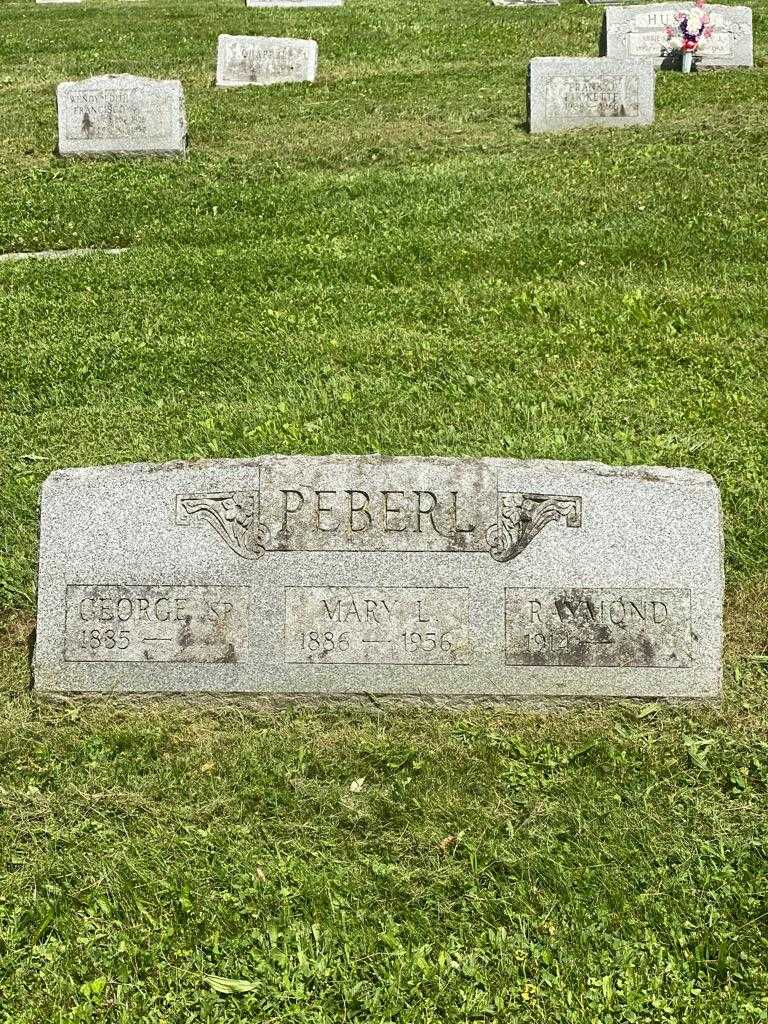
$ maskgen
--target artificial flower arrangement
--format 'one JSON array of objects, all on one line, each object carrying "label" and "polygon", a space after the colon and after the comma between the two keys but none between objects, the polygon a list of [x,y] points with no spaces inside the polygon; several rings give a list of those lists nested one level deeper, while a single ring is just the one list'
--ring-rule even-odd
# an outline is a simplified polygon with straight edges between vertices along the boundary
[{"label": "artificial flower arrangement", "polygon": [[682,65],[684,71],[690,71],[694,55],[703,39],[709,39],[715,31],[711,19],[705,8],[705,0],[696,0],[695,7],[688,12],[682,11],[675,12],[675,26],[667,26],[666,31],[668,42],[668,50],[673,51],[678,50],[682,55]]}]

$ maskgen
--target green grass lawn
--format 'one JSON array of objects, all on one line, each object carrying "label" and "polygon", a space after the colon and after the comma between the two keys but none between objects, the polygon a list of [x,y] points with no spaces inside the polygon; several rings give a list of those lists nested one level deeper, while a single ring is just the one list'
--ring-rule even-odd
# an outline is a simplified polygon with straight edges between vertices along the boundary
[{"label": "green grass lawn", "polygon": [[[567,0],[560,8],[495,10],[483,0],[351,0],[339,11],[248,11],[239,0],[87,0],[78,8],[0,0],[0,251],[126,247],[124,255],[0,265],[0,820],[0,1021],[16,1024],[87,1021],[399,1022],[739,1022],[768,1020],[768,701],[764,655],[768,647],[768,84],[765,0],[755,0],[756,69],[658,77],[654,127],[529,138],[525,128],[525,68],[531,55],[595,55],[602,11]],[[28,696],[40,482],[56,467],[99,463],[328,451],[565,458],[696,466],[716,476],[725,500],[728,597],[725,698],[722,710],[616,709],[549,719],[497,711],[441,715],[305,709],[276,715],[233,708],[50,706]],[[55,83],[110,71],[183,79],[191,130],[187,161],[69,162],[56,159]],[[321,48],[316,85],[222,91],[213,88],[218,33],[313,36]],[[215,993],[206,974],[252,982],[248,994]]]}]

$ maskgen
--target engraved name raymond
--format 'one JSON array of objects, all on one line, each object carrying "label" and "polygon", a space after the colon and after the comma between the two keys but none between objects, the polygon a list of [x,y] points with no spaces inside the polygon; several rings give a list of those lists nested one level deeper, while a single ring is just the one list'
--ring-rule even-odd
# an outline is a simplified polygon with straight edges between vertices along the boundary
[{"label": "engraved name raymond", "polygon": [[569,589],[507,588],[505,603],[506,639],[506,664],[522,666],[552,666],[670,668],[686,667],[691,664],[690,591],[682,589]]},{"label": "engraved name raymond", "polygon": [[468,620],[469,608],[469,589],[462,587],[296,587],[285,588],[285,633],[286,661],[290,663],[378,665],[467,665],[469,658]]},{"label": "engraved name raymond", "polygon": [[235,663],[241,661],[248,648],[248,591],[244,587],[135,585],[91,585],[66,586],[66,617],[65,660],[71,662],[146,662]]}]

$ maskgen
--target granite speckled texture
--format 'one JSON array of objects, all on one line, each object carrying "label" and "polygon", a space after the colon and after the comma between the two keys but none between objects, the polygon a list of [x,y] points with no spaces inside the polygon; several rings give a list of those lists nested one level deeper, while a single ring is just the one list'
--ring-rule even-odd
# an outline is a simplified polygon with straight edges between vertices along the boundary
[{"label": "granite speckled texture", "polygon": [[183,88],[179,80],[157,80],[128,75],[104,75],[85,80],[60,83],[57,88],[58,123],[59,140],[58,151],[61,156],[102,157],[112,156],[182,156],[186,153],[187,127]]},{"label": "granite speckled texture", "polygon": [[558,132],[587,127],[628,127],[650,124],[654,119],[654,69],[635,60],[599,58],[541,57],[530,60],[528,74],[528,104],[529,126],[531,133]]},{"label": "granite speckled texture", "polygon": [[258,86],[314,81],[317,68],[318,46],[315,40],[281,37],[239,36],[222,34],[218,37],[217,85],[221,87]]},{"label": "granite speckled texture", "polygon": [[[677,11],[690,9],[675,3],[663,3],[632,6],[612,6],[605,9],[601,42],[601,52],[608,57],[629,58],[663,69],[677,69],[680,65],[680,53],[669,53],[667,47],[666,26],[675,27]],[[715,30],[711,38],[702,40],[695,54],[694,67],[699,68],[753,67],[752,11],[750,7],[707,4],[706,8]]]},{"label": "granite speckled texture", "polygon": [[694,470],[494,459],[393,458],[376,456],[267,456],[256,459],[60,470],[43,487],[35,687],[48,693],[223,694],[312,699],[385,696],[438,705],[519,700],[543,706],[607,698],[715,700],[720,696],[723,578],[720,496],[712,477]]}]

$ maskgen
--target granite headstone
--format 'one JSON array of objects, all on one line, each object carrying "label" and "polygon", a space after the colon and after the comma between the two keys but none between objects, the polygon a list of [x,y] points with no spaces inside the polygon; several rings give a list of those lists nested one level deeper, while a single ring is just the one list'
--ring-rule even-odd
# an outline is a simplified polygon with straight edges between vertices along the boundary
[{"label": "granite headstone", "polygon": [[[662,3],[633,6],[613,6],[605,9],[601,41],[601,53],[612,58],[630,58],[663,68],[674,68],[680,65],[680,52],[670,52],[666,29],[676,25],[676,13],[692,9],[692,5]],[[750,7],[708,4],[705,8],[709,14],[714,31],[710,39],[702,39],[695,53],[696,68],[751,67],[753,62],[752,11]]]},{"label": "granite headstone", "polygon": [[716,699],[720,692],[723,573],[719,491],[710,476],[693,470],[493,459],[266,456],[258,459],[70,469],[53,473],[43,485],[35,685],[39,691],[66,693],[227,693],[335,697],[362,693],[452,703],[482,699],[524,698],[542,702],[590,698]]},{"label": "granite headstone", "polygon": [[106,75],[79,81],[62,82],[57,89],[59,154],[63,156],[104,156],[183,155],[186,150],[187,128],[183,89],[179,80],[157,80],[127,75]]},{"label": "granite headstone", "polygon": [[603,126],[622,127],[651,124],[654,119],[654,69],[636,61],[601,58],[539,57],[530,61],[528,75],[528,110],[530,131],[534,133],[567,131],[576,128]]},{"label": "granite headstone", "polygon": [[218,37],[217,85],[221,87],[235,87],[253,85],[262,86],[295,82],[313,82],[316,74],[318,47],[314,40],[279,37],[237,36],[224,34]]}]

